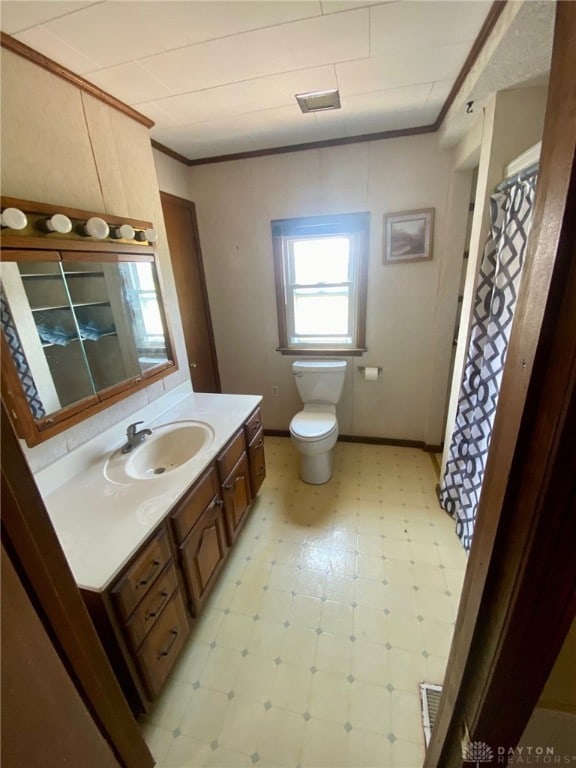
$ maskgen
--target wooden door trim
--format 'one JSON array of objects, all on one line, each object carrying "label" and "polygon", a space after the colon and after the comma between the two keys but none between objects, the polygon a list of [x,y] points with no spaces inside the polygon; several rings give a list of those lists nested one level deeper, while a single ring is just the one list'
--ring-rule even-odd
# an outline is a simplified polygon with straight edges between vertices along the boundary
[{"label": "wooden door trim", "polygon": [[533,710],[576,611],[576,562],[573,556],[573,542],[576,535],[576,505],[573,468],[576,464],[576,405],[574,394],[576,375],[576,223],[572,212],[576,207],[576,90],[572,76],[576,65],[576,4],[560,0],[557,10],[550,82],[533,222],[527,248],[526,263],[510,343],[472,547],[466,575],[436,724],[424,766],[430,768],[462,765],[461,740],[466,727],[472,741],[483,741],[494,749],[496,763],[498,748],[515,747]]},{"label": "wooden door trim", "polygon": [[127,768],[137,765],[143,768],[153,768],[153,760],[129,708],[94,629],[30,470],[23,455],[2,402],[1,422],[2,518],[2,539],[29,590],[30,595],[38,609],[61,657],[96,724],[123,766]]},{"label": "wooden door trim", "polygon": [[[203,262],[203,257],[200,240],[196,211],[196,207],[194,202],[160,190],[160,195],[161,201],[177,205],[190,211],[196,251],[198,259],[198,269],[201,277],[200,288],[207,313],[206,320],[208,332],[208,339],[212,364],[218,393],[222,390],[217,357],[215,341],[211,316],[209,299],[207,289],[206,277]],[[186,335],[186,328],[183,333]]]}]

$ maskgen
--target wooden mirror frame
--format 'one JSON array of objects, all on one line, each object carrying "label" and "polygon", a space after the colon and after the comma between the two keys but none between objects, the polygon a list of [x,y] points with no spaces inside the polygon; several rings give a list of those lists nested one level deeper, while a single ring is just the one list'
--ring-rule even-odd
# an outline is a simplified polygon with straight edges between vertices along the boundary
[{"label": "wooden mirror frame", "polygon": [[0,261],[38,261],[39,253],[43,253],[47,260],[61,260],[60,255],[75,253],[75,258],[112,263],[144,261],[155,264],[159,291],[159,306],[165,332],[168,359],[146,371],[97,392],[39,419],[34,419],[24,392],[4,333],[0,333],[1,377],[1,396],[17,435],[32,448],[178,370],[171,330],[165,313],[162,281],[155,248],[147,242],[106,239],[102,240],[78,235],[74,230],[68,235],[43,233],[38,227],[38,221],[56,213],[65,214],[77,224],[95,216],[102,218],[111,225],[129,224],[136,230],[152,229],[150,222],[11,198],[1,197],[1,208],[17,207],[29,216],[29,226],[24,230],[17,232],[6,229],[2,231]]}]

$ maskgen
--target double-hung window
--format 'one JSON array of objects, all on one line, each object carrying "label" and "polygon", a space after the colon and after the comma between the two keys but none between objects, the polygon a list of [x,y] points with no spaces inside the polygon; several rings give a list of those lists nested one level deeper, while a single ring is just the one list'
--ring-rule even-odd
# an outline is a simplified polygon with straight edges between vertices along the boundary
[{"label": "double-hung window", "polygon": [[280,351],[287,354],[294,352],[326,353],[347,351],[350,355],[365,352],[365,330],[369,221],[369,213],[360,213],[278,220],[271,222],[275,269]]}]

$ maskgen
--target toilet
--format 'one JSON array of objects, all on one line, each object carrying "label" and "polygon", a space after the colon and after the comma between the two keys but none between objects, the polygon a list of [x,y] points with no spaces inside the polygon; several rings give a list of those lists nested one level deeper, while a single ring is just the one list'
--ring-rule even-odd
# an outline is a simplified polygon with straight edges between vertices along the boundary
[{"label": "toilet", "polygon": [[300,477],[304,482],[311,484],[324,484],[331,478],[333,470],[333,449],[338,437],[338,424],[336,416],[336,405],[340,399],[343,387],[346,367],[346,361],[297,361],[291,364],[295,380],[304,408],[292,418],[290,425],[291,438],[301,456]]}]

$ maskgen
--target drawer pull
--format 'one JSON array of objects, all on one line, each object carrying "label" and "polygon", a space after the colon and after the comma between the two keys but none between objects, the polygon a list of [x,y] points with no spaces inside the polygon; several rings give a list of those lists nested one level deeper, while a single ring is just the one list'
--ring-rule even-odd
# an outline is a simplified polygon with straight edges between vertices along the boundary
[{"label": "drawer pull", "polygon": [[143,578],[138,581],[137,588],[140,587],[147,586],[152,579],[156,573],[160,564],[160,560],[154,559],[152,567],[147,575]]},{"label": "drawer pull", "polygon": [[219,498],[215,500],[214,504],[219,507],[223,506],[224,502],[223,499]]},{"label": "drawer pull", "polygon": [[152,618],[155,618],[161,610],[165,603],[166,599],[168,596],[168,592],[162,590],[161,595],[162,599],[158,606],[154,611],[147,611],[144,617],[144,621],[147,621]]},{"label": "drawer pull", "polygon": [[260,467],[257,471],[256,473],[258,477],[264,474],[264,467]]},{"label": "drawer pull", "polygon": [[253,422],[255,423],[251,426],[252,430],[257,431],[259,428],[261,424],[261,421],[259,420],[255,422]]},{"label": "drawer pull", "polygon": [[163,657],[167,656],[175,643],[178,636],[178,630],[176,627],[170,630],[172,638],[166,648],[157,654],[157,660],[159,660]]},{"label": "drawer pull", "polygon": [[228,483],[223,486],[224,490],[231,490],[232,488],[232,484]]},{"label": "drawer pull", "polygon": [[260,439],[258,443],[256,444],[255,448],[261,448],[263,445],[263,439]]},{"label": "drawer pull", "polygon": [[240,475],[235,478],[234,482],[237,483],[245,480],[245,475]]}]

